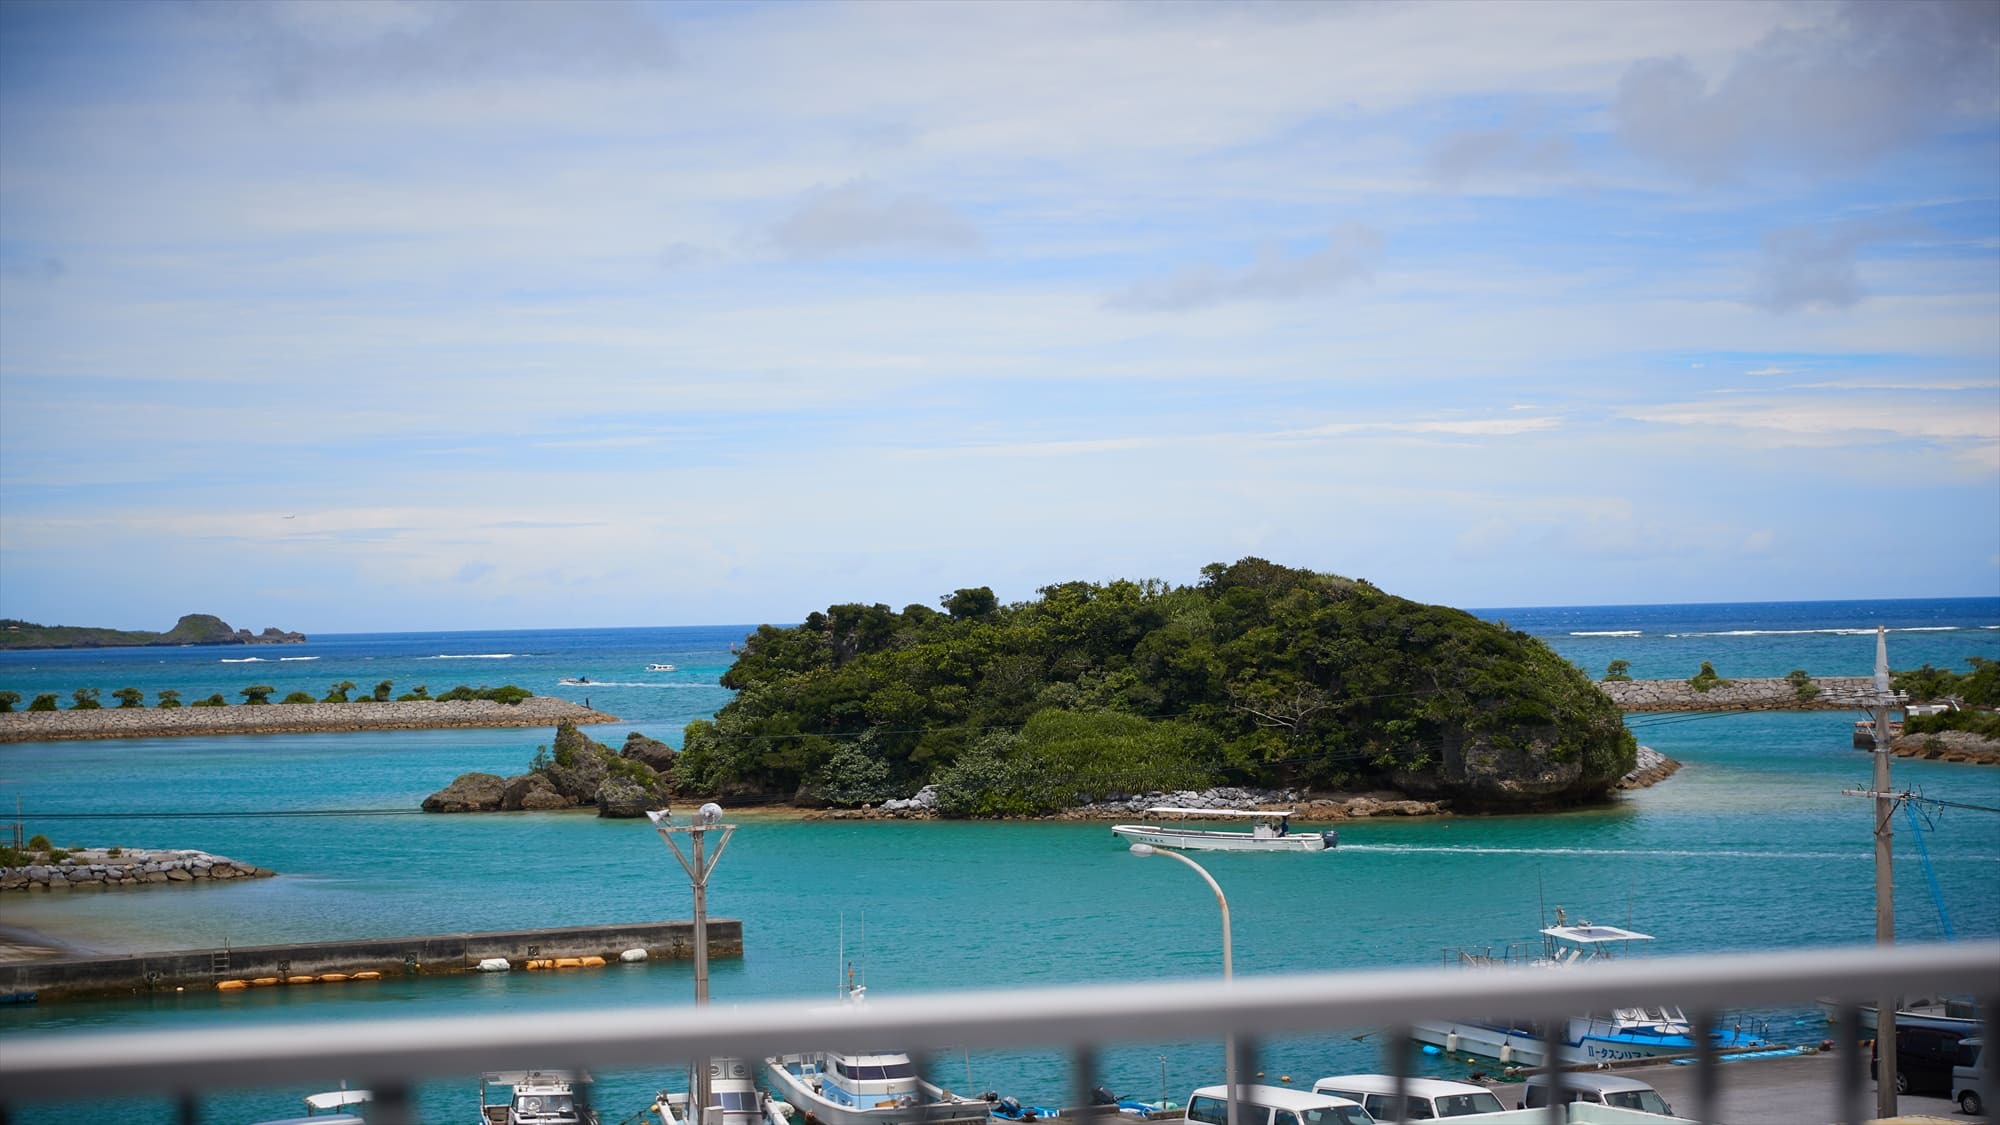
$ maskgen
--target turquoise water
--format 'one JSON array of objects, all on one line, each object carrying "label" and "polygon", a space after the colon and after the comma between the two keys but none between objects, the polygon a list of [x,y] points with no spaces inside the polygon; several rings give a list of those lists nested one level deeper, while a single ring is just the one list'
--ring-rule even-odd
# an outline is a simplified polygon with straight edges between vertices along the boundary
[{"label": "turquoise water", "polygon": [[[0,747],[0,800],[19,794],[29,828],[65,842],[201,848],[277,869],[279,878],[217,886],[0,899],[0,919],[108,951],[686,917],[687,879],[649,826],[570,813],[451,817],[391,813],[313,818],[236,815],[159,820],[147,814],[328,809],[405,810],[464,770],[518,773],[549,731],[508,730],[35,744]],[[1338,852],[1317,856],[1208,855],[1202,859],[1230,897],[1239,974],[1432,964],[1445,946],[1530,938],[1546,907],[1655,934],[1658,954],[1852,944],[1873,940],[1871,807],[1839,790],[1867,786],[1869,758],[1850,749],[1847,712],[1632,717],[1643,741],[1687,764],[1675,778],[1604,809],[1558,815],[1348,822]],[[743,920],[746,956],[712,966],[715,999],[832,996],[842,942],[877,995],[1095,980],[1208,977],[1220,971],[1215,900],[1191,872],[1130,857],[1100,824],[811,821],[748,812],[710,887],[711,915]],[[608,742],[635,728],[678,742],[678,725],[728,698],[715,684],[741,628],[315,639],[306,691],[334,682],[520,683],[541,692],[565,674],[632,685],[574,689],[631,721],[593,732]],[[517,974],[0,1009],[0,1037],[127,1029],[688,1002],[691,968],[658,964],[573,974]],[[1867,673],[1874,637],[1792,629],[1843,612],[1766,606],[1690,608],[1679,631],[1732,634],[1668,639],[1670,627],[1622,609],[1492,611],[1598,672],[1607,646],[1655,640],[1632,659],[1638,675],[1686,675],[1705,658],[1726,675]],[[1925,830],[1941,898],[1959,937],[2000,937],[2000,814],[1947,808]],[[99,673],[107,690],[160,667],[206,695],[247,672],[208,649],[5,655],[0,683],[10,687]],[[1909,619],[1889,642],[1896,667],[2000,657],[2000,599],[1957,605],[1946,626],[1900,602]],[[1106,1059],[1106,1082],[1123,1093],[1178,1097],[1221,1074],[1214,1043],[1121,1048]],[[947,1086],[998,1089],[1044,1105],[1063,1098],[1062,1060],[1037,1054],[941,1054],[930,1065]],[[1266,1044],[1266,1071],[1302,1078],[1380,1065],[1370,1037]],[[1895,782],[1953,802],[2000,808],[2000,768],[1896,761]],[[1904,822],[1898,822],[1897,918],[1905,940],[1937,940],[1942,923]],[[658,1072],[602,1075],[599,1099],[615,1122],[677,1077],[666,1059]],[[219,1098],[212,1120],[245,1121],[292,1112],[303,1089]],[[476,1093],[476,1077],[424,1091],[425,1120],[464,1118]],[[1780,1038],[1815,1042],[1824,1032],[1814,1011],[1757,1012]],[[21,1121],[103,1120],[108,1106],[21,1113]],[[116,1107],[126,1120],[171,1120],[166,1107]],[[1635,620],[1641,637],[1570,637]],[[491,673],[404,678],[474,664]],[[91,810],[117,814],[102,820],[50,819]],[[675,662],[676,673],[641,674],[650,661]],[[267,684],[288,668],[248,665]]]}]

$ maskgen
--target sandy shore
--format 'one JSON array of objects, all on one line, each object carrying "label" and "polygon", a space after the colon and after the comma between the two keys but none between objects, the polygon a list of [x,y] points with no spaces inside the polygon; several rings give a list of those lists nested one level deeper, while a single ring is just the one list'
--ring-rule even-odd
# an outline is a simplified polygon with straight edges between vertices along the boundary
[{"label": "sandy shore", "polygon": [[513,706],[488,700],[242,705],[208,708],[106,708],[98,710],[0,713],[0,742],[218,735],[347,732],[374,730],[553,726],[562,720],[584,725],[620,722],[617,717],[560,698],[533,696]]}]

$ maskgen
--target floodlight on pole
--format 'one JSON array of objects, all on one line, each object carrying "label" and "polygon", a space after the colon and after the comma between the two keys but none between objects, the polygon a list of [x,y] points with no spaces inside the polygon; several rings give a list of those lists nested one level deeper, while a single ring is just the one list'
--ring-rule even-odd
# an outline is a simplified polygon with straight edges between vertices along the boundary
[{"label": "floodlight on pole", "polygon": [[[704,1006],[708,1001],[708,970],[706,916],[706,890],[708,878],[719,861],[736,826],[722,823],[723,810],[717,803],[709,802],[701,806],[688,825],[674,825],[669,809],[649,810],[647,816],[689,876],[692,893],[695,1004]],[[703,1125],[708,1107],[708,1059],[693,1060],[689,1100],[693,1123]],[[706,837],[711,832],[719,833],[712,854],[706,851]],[[690,848],[684,853],[676,837],[685,834]]]},{"label": "floodlight on pole", "polygon": [[[1230,914],[1226,898],[1220,886],[1202,866],[1191,859],[1175,851],[1161,849],[1149,844],[1133,843],[1129,849],[1132,854],[1142,857],[1163,855],[1179,861],[1195,871],[1207,884],[1217,899],[1220,908],[1223,974],[1225,983],[1232,982],[1233,976]],[[1237,1125],[1238,1074],[1236,1038],[1232,1032],[1225,1041],[1225,1081],[1227,1089],[1227,1120],[1230,1125]]]}]

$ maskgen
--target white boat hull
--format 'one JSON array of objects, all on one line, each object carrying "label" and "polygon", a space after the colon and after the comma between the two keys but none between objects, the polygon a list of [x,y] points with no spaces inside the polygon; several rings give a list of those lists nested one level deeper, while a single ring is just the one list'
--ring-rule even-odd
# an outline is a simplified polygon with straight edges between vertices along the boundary
[{"label": "white boat hull", "polygon": [[[1414,1026],[1411,1037],[1451,1052],[1466,1052],[1521,1067],[1540,1067],[1555,1064],[1597,1064],[1684,1057],[1697,1051],[1690,1036],[1614,1028],[1608,1020],[1579,1017],[1566,1021],[1566,1041],[1554,1045],[1553,1058],[1549,1043],[1532,1029],[1471,1022],[1436,1022]],[[1721,1032],[1715,1047],[1724,1052],[1769,1047],[1763,1040],[1731,1031]]]},{"label": "white boat hull", "polygon": [[811,1116],[824,1125],[939,1125],[962,1122],[985,1122],[991,1107],[986,1101],[950,1095],[931,1083],[919,1081],[914,1095],[887,1099],[870,1106],[850,1106],[830,1100],[788,1064],[799,1062],[799,1056],[782,1056],[766,1060],[766,1070],[776,1095],[790,1104],[797,1113]]},{"label": "white boat hull", "polygon": [[1318,832],[1303,832],[1278,836],[1258,836],[1241,832],[1178,829],[1141,825],[1114,825],[1111,832],[1132,842],[1181,850],[1265,852],[1317,852],[1328,850],[1328,841]]}]

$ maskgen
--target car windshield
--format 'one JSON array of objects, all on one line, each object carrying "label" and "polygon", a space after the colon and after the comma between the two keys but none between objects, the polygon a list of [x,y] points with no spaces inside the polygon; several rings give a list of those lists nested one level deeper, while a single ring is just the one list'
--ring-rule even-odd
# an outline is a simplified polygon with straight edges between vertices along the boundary
[{"label": "car windshield", "polygon": [[1373,1119],[1359,1106],[1328,1106],[1299,1111],[1300,1125],[1372,1125]]},{"label": "car windshield", "polygon": [[1648,1089],[1637,1091],[1614,1092],[1605,1094],[1605,1104],[1612,1106],[1661,1115],[1671,1115],[1672,1111],[1668,1103],[1655,1090]]},{"label": "car windshield", "polygon": [[1494,1094],[1483,1092],[1445,1095],[1434,1099],[1438,1117],[1451,1117],[1502,1111],[1504,1107]]}]

